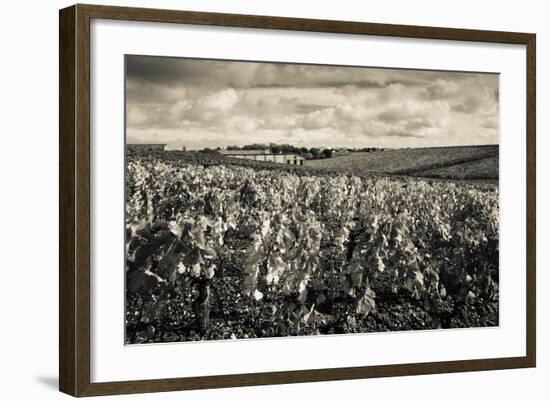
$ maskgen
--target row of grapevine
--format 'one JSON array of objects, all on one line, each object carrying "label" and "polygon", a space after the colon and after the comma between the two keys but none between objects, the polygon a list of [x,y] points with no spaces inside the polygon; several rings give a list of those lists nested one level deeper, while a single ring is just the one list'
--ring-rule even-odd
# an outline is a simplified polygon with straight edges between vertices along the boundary
[{"label": "row of grapevine", "polygon": [[484,189],[444,182],[383,178],[369,178],[349,176],[300,175],[234,166],[209,166],[143,157],[132,157],[128,160],[126,209],[127,239],[127,287],[129,295],[137,294],[146,300],[147,308],[133,313],[138,315],[143,329],[137,341],[145,341],[155,336],[152,322],[162,320],[161,311],[167,308],[177,309],[187,302],[192,310],[184,319],[193,321],[199,338],[206,338],[211,327],[210,313],[216,301],[226,311],[231,309],[219,295],[216,284],[238,276],[238,295],[249,299],[253,306],[262,312],[253,323],[261,328],[257,336],[315,333],[338,317],[332,307],[336,300],[346,299],[353,307],[354,315],[361,320],[376,311],[377,284],[381,277],[388,281],[392,293],[421,303],[438,323],[449,303],[470,304],[482,299],[498,300],[498,188]]}]

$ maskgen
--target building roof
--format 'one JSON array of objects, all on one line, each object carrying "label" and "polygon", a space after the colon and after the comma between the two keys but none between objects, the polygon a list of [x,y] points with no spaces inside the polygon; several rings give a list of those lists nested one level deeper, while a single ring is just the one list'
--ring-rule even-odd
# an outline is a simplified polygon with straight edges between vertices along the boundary
[{"label": "building roof", "polygon": [[292,156],[300,158],[304,158],[304,157],[298,154],[292,153],[262,153],[262,151],[248,151],[238,150],[232,151],[220,150],[218,151],[221,155],[226,156]]}]

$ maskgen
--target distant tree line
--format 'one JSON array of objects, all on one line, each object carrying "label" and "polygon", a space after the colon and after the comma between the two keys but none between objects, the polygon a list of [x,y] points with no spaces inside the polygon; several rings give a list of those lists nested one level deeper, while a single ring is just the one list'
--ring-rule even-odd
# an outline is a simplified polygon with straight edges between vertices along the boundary
[{"label": "distant tree line", "polygon": [[347,151],[354,152],[370,152],[383,151],[386,149],[382,148],[370,147],[367,147],[363,148],[352,148]]},{"label": "distant tree line", "polygon": [[[258,150],[263,151],[268,150],[274,154],[288,154],[288,153],[300,155],[307,160],[332,158],[336,154],[355,152],[371,152],[384,151],[384,148],[369,147],[359,148],[340,147],[340,148],[297,147],[289,144],[279,144],[273,143],[267,144],[263,144],[253,143],[255,144],[243,145],[244,146],[231,145],[227,146],[226,150]],[[215,148],[217,149],[205,148],[200,152],[207,153],[214,153],[223,149],[220,147]]]}]

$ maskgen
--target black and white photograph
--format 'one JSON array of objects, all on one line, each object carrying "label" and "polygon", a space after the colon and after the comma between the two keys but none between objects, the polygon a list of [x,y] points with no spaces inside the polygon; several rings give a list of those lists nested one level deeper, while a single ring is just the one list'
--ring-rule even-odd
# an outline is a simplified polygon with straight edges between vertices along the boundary
[{"label": "black and white photograph", "polygon": [[499,326],[499,77],[498,73],[399,69],[388,66],[348,66],[125,55],[125,344],[234,340],[316,335],[343,335],[422,330],[466,329]]}]

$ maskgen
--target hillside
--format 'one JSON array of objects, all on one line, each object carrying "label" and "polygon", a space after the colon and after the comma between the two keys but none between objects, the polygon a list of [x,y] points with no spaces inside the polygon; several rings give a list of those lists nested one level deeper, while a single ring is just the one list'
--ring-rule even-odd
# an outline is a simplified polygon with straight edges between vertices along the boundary
[{"label": "hillside", "polygon": [[310,160],[305,163],[309,167],[344,172],[352,172],[359,175],[380,174],[403,175],[451,179],[498,179],[498,163],[499,149],[498,145],[488,145],[484,146],[472,146],[400,149],[366,153],[354,153],[337,158],[318,160]]},{"label": "hillside", "polygon": [[490,157],[464,163],[457,164],[445,167],[437,168],[416,173],[415,176],[424,177],[448,179],[497,179],[499,170],[499,157],[497,156]]}]

